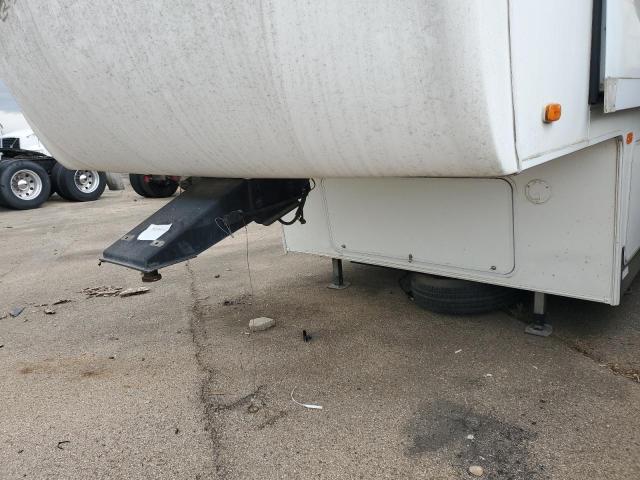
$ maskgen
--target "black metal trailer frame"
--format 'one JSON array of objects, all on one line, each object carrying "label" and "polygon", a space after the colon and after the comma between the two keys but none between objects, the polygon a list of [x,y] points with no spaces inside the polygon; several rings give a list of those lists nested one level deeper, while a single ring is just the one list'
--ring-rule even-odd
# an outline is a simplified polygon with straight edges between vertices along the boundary
[{"label": "black metal trailer frame", "polygon": [[53,157],[37,152],[29,150],[6,148],[0,148],[0,162],[15,160],[28,160],[33,161],[39,164],[51,175],[53,168],[57,162]]}]

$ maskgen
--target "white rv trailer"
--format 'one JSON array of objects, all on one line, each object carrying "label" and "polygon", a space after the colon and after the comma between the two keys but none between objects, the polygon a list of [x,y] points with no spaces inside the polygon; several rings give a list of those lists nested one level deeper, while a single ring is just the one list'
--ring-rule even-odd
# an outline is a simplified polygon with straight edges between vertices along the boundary
[{"label": "white rv trailer", "polygon": [[[319,2],[288,0],[199,2],[195,0],[82,2],[0,0],[4,14],[0,26],[1,73],[38,133],[56,156],[66,159],[67,167],[227,179],[315,179],[314,191],[301,190],[306,223],[285,227],[286,249],[617,305],[623,289],[640,267],[640,0],[330,0]],[[134,258],[143,254],[148,222],[119,241],[128,248],[105,259],[147,272],[196,255],[202,248],[142,264]],[[183,235],[168,216],[154,218],[174,225],[150,242],[161,250]],[[223,208],[211,229],[222,231],[240,218],[227,217]],[[298,187],[276,182],[257,189]],[[262,214],[261,224],[274,220]],[[282,205],[282,195],[271,204]]]}]

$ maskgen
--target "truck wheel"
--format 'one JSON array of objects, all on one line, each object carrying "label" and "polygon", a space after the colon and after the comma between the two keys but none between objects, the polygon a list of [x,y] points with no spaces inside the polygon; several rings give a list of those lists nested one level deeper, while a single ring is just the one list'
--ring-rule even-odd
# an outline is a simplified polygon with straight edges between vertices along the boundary
[{"label": "truck wheel", "polygon": [[144,189],[143,190],[144,181],[143,179],[144,175],[136,174],[129,174],[129,178],[131,186],[136,193],[141,196],[146,197],[147,195]]},{"label": "truck wheel", "polygon": [[177,190],[179,186],[179,182],[171,177],[165,176],[160,177],[156,176],[139,174],[130,174],[129,177],[131,185],[135,192],[144,197],[151,198],[164,198],[172,196]]},{"label": "truck wheel", "polygon": [[425,274],[412,273],[410,280],[411,292],[416,304],[425,309],[440,313],[461,315],[485,313],[506,307],[516,302],[521,292],[514,289],[476,282]]},{"label": "truck wheel", "polygon": [[71,201],[84,202],[97,200],[103,193],[106,187],[106,177],[103,172],[84,170],[71,170],[67,169],[60,164],[56,164],[52,171],[52,178],[54,183],[55,189],[62,198]]},{"label": "truck wheel", "polygon": [[51,189],[51,181],[45,169],[36,163],[28,160],[14,160],[4,162],[0,169],[0,202],[7,207],[20,210],[32,209],[40,206],[49,198]]}]

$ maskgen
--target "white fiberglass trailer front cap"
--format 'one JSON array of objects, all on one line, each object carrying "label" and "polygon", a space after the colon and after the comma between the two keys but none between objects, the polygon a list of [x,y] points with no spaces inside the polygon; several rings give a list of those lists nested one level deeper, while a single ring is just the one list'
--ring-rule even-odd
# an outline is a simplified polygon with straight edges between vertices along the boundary
[{"label": "white fiberglass trailer front cap", "polygon": [[515,150],[509,50],[509,14],[507,1],[465,0],[363,0],[310,2],[301,0],[231,1],[159,0],[152,3],[140,0],[115,0],[107,2],[78,2],[24,0],[10,3],[0,27],[0,71],[41,140],[69,167],[111,171],[230,177],[495,176],[519,171]]}]

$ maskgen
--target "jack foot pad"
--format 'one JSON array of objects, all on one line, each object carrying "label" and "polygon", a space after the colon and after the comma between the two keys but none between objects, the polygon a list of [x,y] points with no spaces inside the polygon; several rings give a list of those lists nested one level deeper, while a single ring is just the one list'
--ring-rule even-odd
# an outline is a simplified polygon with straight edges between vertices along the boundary
[{"label": "jack foot pad", "polygon": [[158,270],[154,270],[150,272],[143,272],[142,275],[142,282],[146,283],[150,283],[159,281],[162,279],[162,275],[160,274]]},{"label": "jack foot pad", "polygon": [[536,322],[528,325],[525,329],[525,333],[529,334],[543,337],[547,337],[551,335],[553,331],[552,325],[547,323],[540,323]]},{"label": "jack foot pad", "polygon": [[337,290],[342,290],[347,288],[352,284],[349,282],[344,282],[341,284],[336,284],[332,283],[327,286],[327,288]]}]

